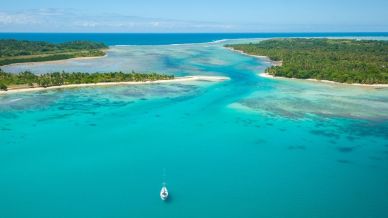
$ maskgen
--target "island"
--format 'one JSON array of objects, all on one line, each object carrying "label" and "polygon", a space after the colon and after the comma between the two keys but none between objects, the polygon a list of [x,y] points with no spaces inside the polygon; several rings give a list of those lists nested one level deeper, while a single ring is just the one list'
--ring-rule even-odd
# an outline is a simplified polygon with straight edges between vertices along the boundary
[{"label": "island", "polygon": [[61,72],[56,72],[37,75],[29,71],[27,71],[15,74],[5,72],[0,69],[0,90],[7,91],[10,89],[20,89],[41,87],[44,88],[55,86],[60,86],[78,84],[91,84],[106,83],[129,82],[144,82],[149,81],[170,80],[174,79],[174,75],[169,75],[154,73],[139,73],[133,72],[129,73],[121,72],[97,73],[93,73],[75,72],[71,73]]},{"label": "island", "polygon": [[269,57],[273,62],[272,66],[266,69],[265,73],[277,77],[305,79],[325,80],[343,83],[374,84],[388,84],[388,41],[372,40],[334,39],[312,38],[284,38],[265,40],[258,43],[242,44],[225,45],[226,47],[250,55]]},{"label": "island", "polygon": [[196,75],[192,76],[176,77],[173,75],[154,73],[137,73],[133,71],[129,73],[121,72],[94,73],[76,72],[69,73],[65,72],[57,72],[41,74],[35,74],[29,71],[27,71],[15,74],[5,72],[0,69],[0,94],[9,93],[46,90],[47,89],[70,88],[93,86],[131,85],[164,83],[171,82],[205,81],[212,82],[218,82],[231,79],[229,77],[219,76],[212,76]]},{"label": "island", "polygon": [[108,46],[102,43],[97,42],[83,41],[73,41],[55,44],[56,43],[52,43],[37,41],[30,41],[10,39],[0,39],[0,66],[5,65],[16,63],[34,62],[49,61],[60,60],[83,57],[97,57],[104,56]]}]

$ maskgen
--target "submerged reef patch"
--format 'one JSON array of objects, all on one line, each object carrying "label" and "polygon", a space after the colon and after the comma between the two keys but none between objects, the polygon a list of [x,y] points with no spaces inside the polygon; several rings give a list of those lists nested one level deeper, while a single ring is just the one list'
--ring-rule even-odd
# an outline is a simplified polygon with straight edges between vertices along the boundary
[{"label": "submerged reef patch", "polygon": [[333,132],[334,131],[317,130],[312,130],[309,132],[315,135],[318,135],[325,136],[325,137],[338,139],[340,138],[340,134],[339,136],[338,134]]},{"label": "submerged reef patch", "polygon": [[349,153],[354,151],[355,147],[347,146],[339,146],[341,147],[337,147],[337,150],[342,153]]},{"label": "submerged reef patch", "polygon": [[336,161],[338,162],[336,163],[345,164],[351,164],[352,162],[348,160],[340,159]]}]

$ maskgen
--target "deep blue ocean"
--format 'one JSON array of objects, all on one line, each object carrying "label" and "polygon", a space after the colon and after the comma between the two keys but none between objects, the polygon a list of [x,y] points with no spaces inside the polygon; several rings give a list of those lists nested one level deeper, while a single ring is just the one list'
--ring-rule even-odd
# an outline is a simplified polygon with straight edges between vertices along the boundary
[{"label": "deep blue ocean", "polygon": [[[388,89],[316,82],[290,79],[275,79],[259,76],[271,63],[266,59],[244,55],[224,48],[225,43],[255,42],[267,37],[339,37],[387,39],[388,33],[290,33],[286,34],[0,34],[0,38],[12,38],[58,42],[74,40],[94,40],[111,45],[106,56],[98,58],[17,64],[1,67],[9,73],[30,70],[35,73],[58,71],[77,72],[105,72],[114,71],[159,72],[181,76],[197,75],[230,77],[228,81],[214,82],[206,80],[157,84],[58,89],[8,94],[0,93],[0,218],[165,218],[387,218],[388,212]],[[161,200],[159,194],[162,182],[166,182],[171,196],[167,202]],[[132,46],[113,46],[127,44]]]},{"label": "deep blue ocean", "polygon": [[228,39],[257,38],[293,37],[388,37],[388,33],[206,33],[208,34],[200,33],[178,33],[174,34],[140,33],[136,34],[130,33],[0,33],[0,39],[17,39],[22,40],[45,41],[55,43],[77,40],[86,40],[102,42],[108,45],[164,45],[173,44],[196,43],[210,42],[219,40]]}]

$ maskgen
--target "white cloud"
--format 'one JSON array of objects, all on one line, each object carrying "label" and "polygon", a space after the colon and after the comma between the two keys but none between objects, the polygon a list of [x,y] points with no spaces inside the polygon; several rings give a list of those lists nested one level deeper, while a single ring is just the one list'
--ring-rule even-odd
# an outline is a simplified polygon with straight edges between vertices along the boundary
[{"label": "white cloud", "polygon": [[176,31],[189,32],[196,31],[200,32],[215,31],[225,31],[235,28],[230,24],[194,21],[187,21],[168,19],[149,18],[145,17],[130,16],[118,14],[102,14],[97,15],[84,13],[71,9],[35,9],[26,11],[0,11],[0,31],[6,32],[15,31],[17,32],[22,31],[60,32],[147,32],[157,32]]},{"label": "white cloud", "polygon": [[10,13],[0,12],[0,25],[11,25],[16,24],[14,25],[25,24],[38,24],[41,22],[35,17],[27,14],[19,13]]},{"label": "white cloud", "polygon": [[333,25],[315,24],[284,24],[259,21],[251,23],[225,23],[217,22],[195,21],[142,17],[111,13],[99,14],[86,13],[75,9],[55,9],[37,9],[22,11],[2,11],[0,8],[0,32],[130,32],[154,32],[158,33],[169,32],[280,32],[327,31],[339,32],[350,31],[379,31],[388,30],[388,25],[365,25],[337,24]]}]

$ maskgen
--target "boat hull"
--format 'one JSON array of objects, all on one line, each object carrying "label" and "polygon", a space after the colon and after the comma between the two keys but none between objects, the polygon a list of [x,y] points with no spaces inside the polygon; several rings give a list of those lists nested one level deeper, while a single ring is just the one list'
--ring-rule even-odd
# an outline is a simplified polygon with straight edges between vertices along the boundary
[{"label": "boat hull", "polygon": [[166,187],[162,187],[161,191],[160,192],[160,196],[163,201],[167,200],[168,196],[168,191]]}]

